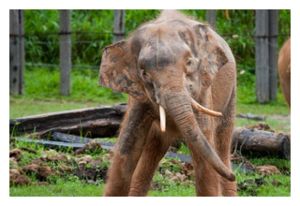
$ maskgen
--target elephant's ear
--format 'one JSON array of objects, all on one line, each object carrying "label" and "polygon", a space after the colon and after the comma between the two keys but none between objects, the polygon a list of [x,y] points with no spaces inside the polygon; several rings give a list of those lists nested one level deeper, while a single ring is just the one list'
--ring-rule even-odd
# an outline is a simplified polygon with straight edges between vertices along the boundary
[{"label": "elephant's ear", "polygon": [[137,99],[142,99],[145,97],[144,94],[143,89],[138,78],[137,73],[136,61],[131,53],[129,45],[127,41],[121,41],[109,46],[104,49],[101,62],[99,75],[100,75],[99,83],[103,86],[108,87],[116,91],[120,92],[124,92],[129,94]]},{"label": "elephant's ear", "polygon": [[219,40],[220,40],[218,36],[214,35],[214,31],[210,29],[208,25],[201,24],[197,24],[199,25],[194,26],[194,30],[197,36],[198,41],[197,42],[197,48],[199,61],[198,70],[200,72],[202,83],[202,85],[206,87],[210,86],[216,74],[222,66],[226,64],[228,62],[228,58],[224,52]]}]

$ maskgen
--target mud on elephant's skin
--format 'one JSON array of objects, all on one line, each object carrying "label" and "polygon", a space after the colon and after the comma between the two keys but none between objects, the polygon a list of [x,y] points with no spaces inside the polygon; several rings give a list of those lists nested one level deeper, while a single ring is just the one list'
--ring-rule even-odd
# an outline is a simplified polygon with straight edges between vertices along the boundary
[{"label": "mud on elephant's skin", "polygon": [[207,195],[211,196],[222,195],[231,196],[236,195],[236,186],[235,177],[231,169],[230,155],[231,137],[235,113],[236,67],[234,58],[230,49],[225,41],[207,25],[189,18],[175,11],[164,11],[158,18],[141,26],[124,41],[118,42],[105,48],[103,54],[100,69],[100,84],[116,91],[129,93],[128,108],[122,124],[109,171],[104,196],[146,195],[156,168],[159,162],[173,142],[178,139],[184,140],[191,151],[196,177],[196,189],[197,195]]},{"label": "mud on elephant's skin", "polygon": [[280,50],[279,52],[278,59],[278,70],[282,91],[284,95],[286,101],[289,106],[290,106],[290,88],[291,64],[291,51],[290,46],[291,42],[290,37],[284,44]]}]

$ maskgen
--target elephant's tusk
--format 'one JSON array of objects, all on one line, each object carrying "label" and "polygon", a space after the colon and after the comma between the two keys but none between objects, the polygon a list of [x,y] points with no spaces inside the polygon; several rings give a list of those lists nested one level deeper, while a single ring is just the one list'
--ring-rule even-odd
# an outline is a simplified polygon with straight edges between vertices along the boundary
[{"label": "elephant's tusk", "polygon": [[214,111],[207,108],[201,105],[192,98],[191,99],[192,103],[192,107],[197,110],[212,116],[220,117],[223,116],[221,112]]},{"label": "elephant's tusk", "polygon": [[160,127],[162,132],[165,132],[166,128],[166,114],[164,109],[160,104],[159,107],[160,121]]}]

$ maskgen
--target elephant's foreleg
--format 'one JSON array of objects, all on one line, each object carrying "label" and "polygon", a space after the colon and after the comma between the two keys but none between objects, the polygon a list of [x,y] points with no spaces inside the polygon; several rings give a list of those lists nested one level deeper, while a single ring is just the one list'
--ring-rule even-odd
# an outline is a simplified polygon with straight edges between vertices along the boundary
[{"label": "elephant's foreleg", "polygon": [[[195,171],[196,188],[196,192],[198,196],[221,196],[220,178],[219,174],[216,171],[205,159],[203,159],[199,152],[199,148],[196,141],[195,143],[187,143],[192,155],[194,169]],[[211,137],[211,131],[203,131],[204,135],[207,137]],[[212,140],[211,138],[208,138],[209,143],[213,145]]]},{"label": "elephant's foreleg", "polygon": [[117,144],[114,151],[112,162],[108,172],[108,177],[105,189],[104,196],[127,196],[129,192],[129,188],[131,180],[132,175],[135,169],[145,143],[146,135],[149,131],[152,121],[151,117],[147,114],[146,107],[142,105],[131,105],[132,107],[128,109],[122,124]]},{"label": "elephant's foreleg", "polygon": [[193,165],[195,170],[196,190],[197,196],[219,196],[221,195],[220,178],[219,174],[212,168],[208,162],[200,157],[196,158],[197,157],[193,157]]},{"label": "elephant's foreleg", "polygon": [[166,137],[162,137],[160,131],[156,130],[151,130],[147,138],[147,142],[144,149],[135,171],[132,178],[132,183],[131,181],[129,196],[145,196],[149,189],[151,182],[153,176],[159,162],[167,151],[169,146],[170,145],[166,139]]},{"label": "elephant's foreleg", "polygon": [[[233,129],[233,124],[232,122],[225,125],[220,126],[217,130],[216,137],[217,137],[216,144],[216,148],[220,157],[224,163],[228,168],[231,168],[231,159],[230,155],[231,149],[231,141]],[[236,181],[229,181],[224,178],[221,177],[221,181],[222,193],[225,196],[236,196],[237,194],[237,190]]]}]

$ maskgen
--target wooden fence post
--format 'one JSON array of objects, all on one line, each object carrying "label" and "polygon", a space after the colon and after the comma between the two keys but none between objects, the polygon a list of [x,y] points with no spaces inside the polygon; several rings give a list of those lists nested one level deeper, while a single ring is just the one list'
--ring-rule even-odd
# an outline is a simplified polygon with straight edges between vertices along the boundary
[{"label": "wooden fence post", "polygon": [[62,95],[66,96],[70,94],[70,73],[72,64],[71,59],[71,30],[70,21],[71,11],[69,10],[61,10],[60,13],[60,65],[60,89],[61,95]]},{"label": "wooden fence post", "polygon": [[216,29],[216,15],[217,11],[215,10],[207,10],[206,13],[206,21],[210,24],[213,29]]},{"label": "wooden fence post", "polygon": [[114,10],[114,21],[113,42],[116,42],[122,40],[125,36],[125,10]]},{"label": "wooden fence post", "polygon": [[278,10],[270,10],[269,13],[269,57],[270,81],[269,83],[270,87],[270,100],[274,100],[276,99],[277,91],[277,57],[277,49],[278,45],[277,41],[278,35]]},{"label": "wooden fence post", "polygon": [[24,25],[23,11],[21,10],[10,10],[10,94],[14,94],[14,95],[23,93],[23,75],[25,58],[24,45]]},{"label": "wooden fence post", "polygon": [[269,49],[268,45],[269,23],[269,18],[268,11],[266,10],[256,10],[256,46],[255,51],[256,57],[256,93],[257,99],[259,103],[265,103],[269,101],[269,91],[270,93],[269,84]]},{"label": "wooden fence post", "polygon": [[257,99],[259,103],[265,103],[276,98],[277,90],[277,47],[278,25],[278,11],[274,10],[257,10],[256,13],[256,93]]}]

